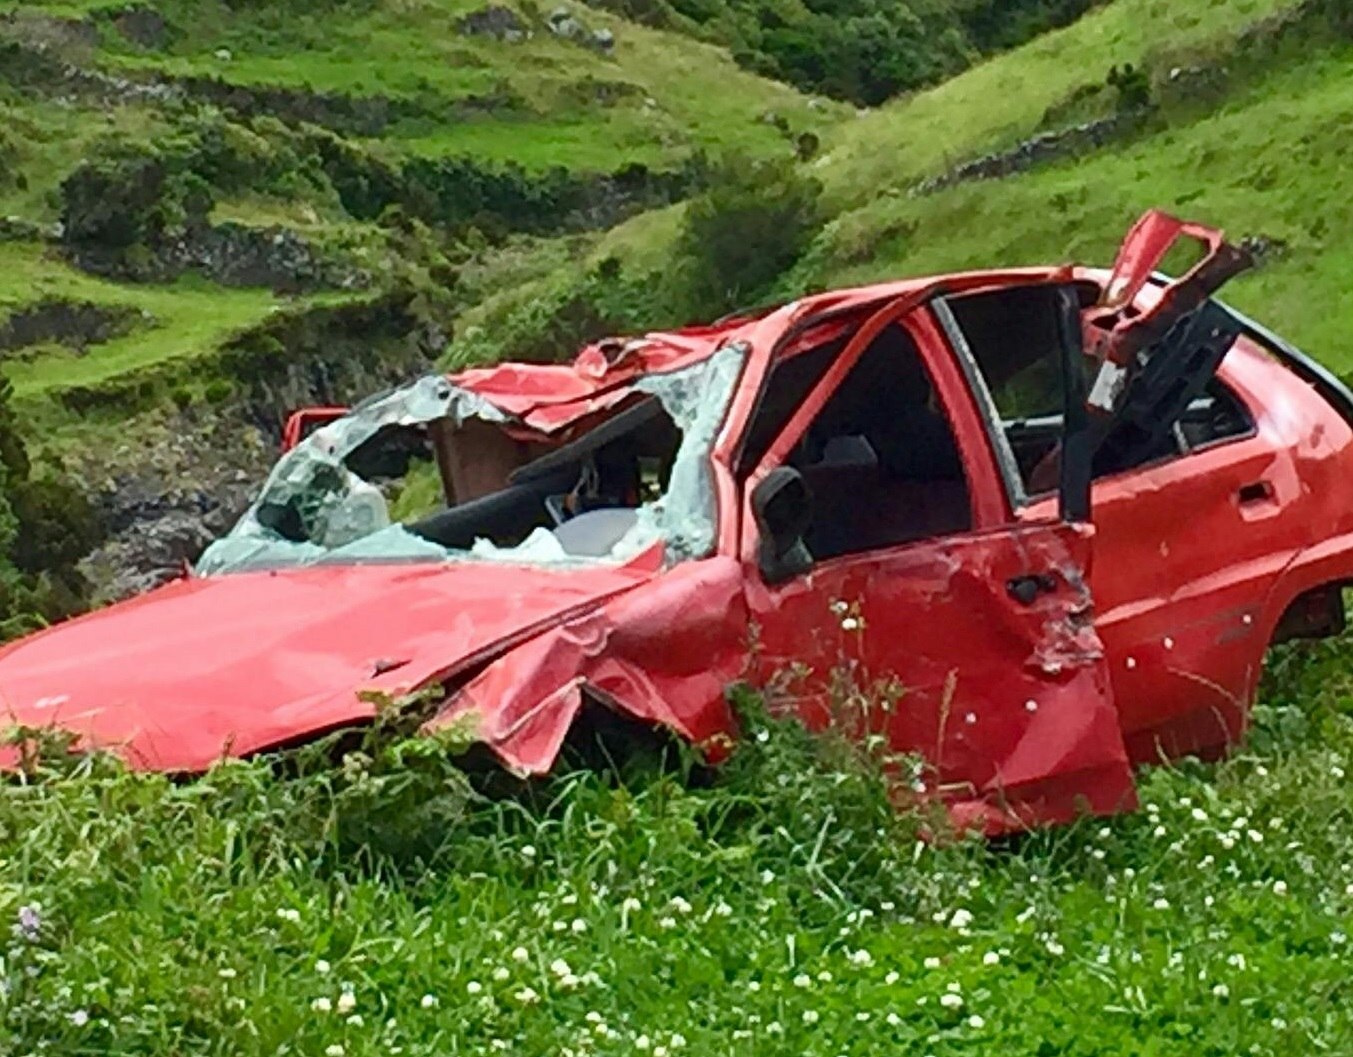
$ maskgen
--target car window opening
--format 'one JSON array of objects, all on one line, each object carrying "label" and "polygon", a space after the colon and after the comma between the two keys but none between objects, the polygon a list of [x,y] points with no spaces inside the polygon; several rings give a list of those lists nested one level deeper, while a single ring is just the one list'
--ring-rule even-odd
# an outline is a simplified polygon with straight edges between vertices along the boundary
[{"label": "car window opening", "polygon": [[[909,333],[895,323],[879,333],[826,402],[786,461],[803,475],[813,493],[813,519],[804,542],[815,561],[970,530],[972,523],[969,495],[958,444],[933,382]],[[845,337],[781,362],[772,374],[758,414],[786,417],[839,352]],[[754,419],[749,435],[756,441],[768,430]]]},{"label": "car window opening", "polygon": [[440,377],[424,378],[317,430],[281,458],[257,500],[230,532],[205,552],[196,570],[203,575],[324,562],[490,560],[566,568],[598,561],[624,562],[660,542],[667,562],[703,556],[713,547],[717,517],[709,455],[741,372],[745,348],[728,345],[706,360],[674,371],[640,377],[614,407],[563,441],[522,427],[491,405]]},{"label": "car window opening", "polygon": [[[1056,287],[1041,283],[951,297],[947,302],[992,398],[1027,494],[1034,497],[1054,491],[1058,482],[1058,458],[1063,437],[1064,382],[1058,349]],[[1200,396],[1191,403],[1172,431],[1151,449],[1119,443],[1112,432],[1096,454],[1091,475],[1097,479],[1189,453],[1213,444],[1253,432],[1253,419],[1237,395],[1215,376]],[[1083,308],[1095,303],[1100,293],[1097,284],[1079,281],[1074,287]],[[1086,356],[1084,384],[1089,387],[1098,364]]]}]

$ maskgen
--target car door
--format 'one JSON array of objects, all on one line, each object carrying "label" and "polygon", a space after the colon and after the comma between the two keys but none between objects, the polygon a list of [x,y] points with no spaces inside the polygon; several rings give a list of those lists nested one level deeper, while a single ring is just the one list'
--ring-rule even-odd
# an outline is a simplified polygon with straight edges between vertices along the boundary
[{"label": "car door", "polygon": [[[878,311],[859,328],[753,469],[745,484],[742,550],[755,635],[755,673],[777,703],[798,709],[812,727],[836,722],[884,736],[889,749],[924,761],[916,787],[948,801],[953,819],[992,833],[1071,818],[1083,809],[1104,814],[1132,807],[1134,791],[1085,578],[1091,555],[1092,530],[1052,516],[1039,523],[1018,523],[1005,499],[989,429],[963,369],[927,307],[904,298]],[[806,482],[813,489],[812,524],[781,550],[787,561],[767,558],[775,487],[785,483],[788,495]]]},{"label": "car door", "polygon": [[[1208,297],[1249,260],[1214,233],[1153,212],[1130,231],[1102,294],[1090,285],[1081,369],[1058,374],[1048,341],[1056,306],[1034,288],[1012,288],[953,299],[940,309],[955,340],[969,346],[1004,425],[1001,437],[1019,471],[1012,491],[1022,519],[1037,523],[1048,517],[1057,501],[1051,491],[1068,473],[1096,527],[1096,561],[1091,579],[1096,605],[1096,626],[1109,654],[1113,687],[1130,756],[1138,764],[1191,753],[1213,754],[1240,738],[1263,644],[1256,641],[1263,601],[1292,552],[1291,541],[1277,539],[1280,481],[1272,480],[1270,449],[1254,437],[1254,424],[1239,393],[1213,375],[1240,335],[1239,322]],[[1175,283],[1147,285],[1165,252],[1184,236],[1202,240],[1208,251],[1196,267]],[[1082,441],[1074,451],[1061,440],[1074,424],[1046,411],[1069,397],[1073,412],[1087,386],[1079,416]],[[1240,349],[1231,381],[1243,380],[1247,351]]]}]

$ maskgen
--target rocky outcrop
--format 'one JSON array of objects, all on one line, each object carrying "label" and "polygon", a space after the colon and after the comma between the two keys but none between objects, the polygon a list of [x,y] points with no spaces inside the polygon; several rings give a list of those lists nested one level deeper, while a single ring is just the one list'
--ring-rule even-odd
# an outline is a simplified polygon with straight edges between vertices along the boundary
[{"label": "rocky outcrop", "polygon": [[512,9],[497,4],[490,4],[485,7],[466,15],[457,22],[456,27],[461,35],[486,37],[510,43],[528,39],[531,35],[529,28]]},{"label": "rocky outcrop", "polygon": [[0,354],[44,344],[60,344],[82,353],[88,345],[99,344],[128,333],[140,326],[154,325],[155,319],[147,312],[130,307],[120,308],[86,302],[75,302],[56,299],[48,299],[13,310],[7,318],[0,319]]},{"label": "rocky outcrop", "polygon": [[371,286],[372,278],[366,271],[320,252],[299,233],[284,227],[253,228],[231,222],[208,227],[195,227],[168,238],[141,254],[129,254],[125,249],[97,244],[69,243],[65,249],[73,264],[93,274],[142,282],[163,282],[193,271],[225,286],[266,286],[279,293],[296,294],[326,289],[360,290]]},{"label": "rocky outcrop", "polygon": [[912,188],[912,195],[931,194],[962,183],[1006,177],[1050,162],[1062,160],[1102,146],[1140,128],[1151,112],[1150,108],[1117,113],[1109,117],[1039,134],[1021,142],[1011,149],[981,156],[922,182]]},{"label": "rocky outcrop", "polygon": [[150,7],[139,5],[105,12],[116,31],[128,42],[147,50],[160,50],[168,43],[170,32],[168,23],[159,12]]},{"label": "rocky outcrop", "polygon": [[609,29],[601,28],[596,29],[590,28],[574,15],[568,8],[560,7],[552,11],[546,21],[546,27],[549,33],[556,37],[570,41],[603,53],[613,50],[615,43],[614,35]]}]

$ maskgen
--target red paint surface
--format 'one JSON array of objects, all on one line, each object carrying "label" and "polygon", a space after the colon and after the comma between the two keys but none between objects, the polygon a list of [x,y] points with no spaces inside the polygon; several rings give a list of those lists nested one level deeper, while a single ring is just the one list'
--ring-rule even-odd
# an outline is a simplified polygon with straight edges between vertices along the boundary
[{"label": "red paint surface", "polygon": [[[652,336],[627,348],[588,346],[571,365],[507,364],[453,375],[537,435],[570,431],[623,402],[636,376],[692,364],[731,340],[748,343],[748,364],[711,458],[720,515],[715,556],[661,571],[656,551],[624,568],[562,573],[484,563],[314,568],[179,581],[140,598],[50,630],[0,650],[0,709],[22,724],[75,730],[86,744],[116,747],[137,767],[199,771],[223,753],[245,754],[370,718],[359,690],[399,693],[478,667],[431,724],[469,721],[508,767],[525,774],[548,771],[578,709],[589,699],[711,747],[737,732],[723,692],[736,678],[758,678],[814,725],[832,718],[883,734],[892,748],[924,756],[926,793],[944,798],[956,820],[993,833],[1133,805],[1132,763],[1226,748],[1242,735],[1266,646],[1284,610],[1303,590],[1353,577],[1353,429],[1309,387],[1245,338],[1228,355],[1219,373],[1256,419],[1254,435],[1094,482],[1092,527],[1058,523],[1055,496],[1013,510],[980,409],[925,299],[933,293],[1080,278],[1106,283],[1105,271],[1040,268],[914,280],[821,295],[723,325]],[[963,453],[973,531],[821,562],[805,575],[773,588],[760,579],[748,493],[778,463],[875,329],[896,321],[910,328]],[[731,469],[770,367],[818,339],[866,325],[745,481]],[[1120,286],[1148,316],[1160,294],[1140,281],[1175,234],[1214,234],[1155,221],[1141,225],[1119,259]],[[843,664],[862,682],[895,680],[906,691],[888,713],[837,716],[830,670]],[[1029,574],[1048,575],[1056,587],[1026,606],[1010,598],[1006,581]],[[1260,501],[1241,502],[1241,488],[1258,481],[1268,486]],[[843,627],[838,601],[849,603],[863,626]]]}]

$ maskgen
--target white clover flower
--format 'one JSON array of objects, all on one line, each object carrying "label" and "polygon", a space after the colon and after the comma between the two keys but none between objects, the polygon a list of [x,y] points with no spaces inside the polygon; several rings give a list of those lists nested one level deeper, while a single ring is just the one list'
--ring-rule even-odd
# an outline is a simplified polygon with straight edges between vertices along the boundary
[{"label": "white clover flower", "polygon": [[1285,881],[1280,879],[1274,882],[1272,886],[1272,890],[1275,895],[1284,896],[1288,893],[1288,887]]},{"label": "white clover flower", "polygon": [[686,1037],[679,1033],[673,1033],[668,1043],[672,1049],[678,1049],[684,1047],[687,1043]]},{"label": "white clover flower", "polygon": [[527,844],[520,849],[520,855],[524,858],[529,860],[535,858],[537,854],[537,850],[533,845]]},{"label": "white clover flower", "polygon": [[88,1012],[83,1009],[76,1009],[68,1015],[68,1019],[71,1024],[76,1027],[83,1027],[87,1025],[90,1018]]},{"label": "white clover flower", "polygon": [[1065,948],[1055,937],[1049,937],[1045,943],[1045,947],[1048,953],[1054,956],[1060,956],[1065,953]]},{"label": "white clover flower", "polygon": [[751,980],[746,985],[748,992],[757,993],[761,990],[761,983],[756,980]]},{"label": "white clover flower", "polygon": [[511,975],[510,971],[506,967],[500,966],[494,969],[491,975],[493,980],[500,983],[507,981]]},{"label": "white clover flower", "polygon": [[733,908],[728,903],[721,901],[713,908],[716,916],[727,918],[733,914]]},{"label": "white clover flower", "polygon": [[799,973],[794,977],[792,982],[795,987],[802,988],[809,988],[812,984],[812,979],[807,973]]},{"label": "white clover flower", "polygon": [[1169,900],[1163,897],[1158,897],[1152,904],[1153,908],[1157,910],[1165,910],[1170,908],[1170,904]]},{"label": "white clover flower", "polygon": [[532,988],[528,986],[524,986],[513,994],[515,1000],[524,1005],[533,1004],[539,1001],[539,994]]},{"label": "white clover flower", "polygon": [[221,979],[228,980],[235,979],[237,975],[237,972],[234,968],[226,967],[218,970],[218,975]]},{"label": "white clover flower", "polygon": [[314,999],[311,1004],[311,1009],[316,1012],[325,1013],[332,1011],[333,1005],[331,1000],[325,996],[321,996]]},{"label": "white clover flower", "polygon": [[665,916],[658,920],[658,925],[660,929],[668,930],[676,927],[677,922],[673,917]]},{"label": "white clover flower", "polygon": [[1287,1021],[1280,1017],[1273,1017],[1270,1023],[1272,1027],[1277,1030],[1283,1030],[1287,1028]]},{"label": "white clover flower", "polygon": [[344,1047],[340,1044],[334,1043],[325,1048],[325,1057],[344,1057],[345,1051]]},{"label": "white clover flower", "polygon": [[979,1030],[985,1027],[985,1022],[984,1018],[977,1014],[973,1014],[968,1019],[968,1023],[970,1027],[976,1030]]},{"label": "white clover flower", "polygon": [[1227,959],[1228,964],[1243,971],[1246,967],[1247,963],[1245,956],[1241,953],[1237,952],[1230,955]]},{"label": "white clover flower", "polygon": [[331,970],[331,965],[326,959],[320,959],[316,961],[314,968],[316,972],[321,975],[327,975]]},{"label": "white clover flower", "polygon": [[1344,932],[1336,930],[1330,934],[1329,940],[1332,945],[1341,946],[1347,942],[1347,937]]},{"label": "white clover flower", "polygon": [[680,896],[674,896],[670,901],[669,905],[680,914],[689,914],[692,910],[692,904]]},{"label": "white clover flower", "polygon": [[950,927],[955,928],[965,928],[972,924],[973,916],[971,912],[964,908],[958,908],[953,913],[949,922]]},{"label": "white clover flower", "polygon": [[350,1013],[355,1009],[357,1002],[355,995],[351,990],[343,990],[339,996],[336,1005],[337,1011],[341,1014],[346,1014]]},{"label": "white clover flower", "polygon": [[1250,829],[1247,834],[1253,843],[1262,843],[1264,839],[1264,835],[1259,831],[1255,829]]},{"label": "white clover flower", "polygon": [[[472,996],[479,995],[483,990],[483,986],[479,981],[471,979],[466,985],[466,993]],[[425,1008],[427,1008],[426,999],[434,997],[429,995],[425,995]],[[434,1005],[436,1000],[433,999]]]},{"label": "white clover flower", "polygon": [[653,1057],[668,1057],[669,1052],[667,1047],[663,1045],[657,1045],[652,1049]]},{"label": "white clover flower", "polygon": [[1164,837],[1167,833],[1166,827],[1162,825],[1157,825],[1153,831],[1153,836],[1157,838]]},{"label": "white clover flower", "polygon": [[826,983],[830,982],[833,978],[832,973],[829,971],[824,969],[818,973],[816,978],[819,982]]},{"label": "white clover flower", "polygon": [[938,969],[941,964],[940,958],[936,956],[929,956],[924,959],[923,965],[926,969],[931,970]]},{"label": "white clover flower", "polygon": [[347,1018],[346,1023],[351,1026],[356,1027],[361,1027],[364,1023],[363,1017],[359,1014],[353,1014]]},{"label": "white clover flower", "polygon": [[558,978],[558,983],[560,987],[567,989],[575,989],[582,983],[581,978],[571,973],[568,973]]},{"label": "white clover flower", "polygon": [[1212,989],[1212,994],[1217,997],[1222,998],[1228,998],[1230,993],[1228,985],[1224,983],[1217,983]]},{"label": "white clover flower", "polygon": [[900,975],[896,970],[887,972],[884,979],[885,984],[891,986],[896,984],[900,980]]},{"label": "white clover flower", "polygon": [[1194,807],[1191,812],[1191,817],[1198,822],[1206,822],[1208,819],[1208,815],[1202,808]]},{"label": "white clover flower", "polygon": [[862,1023],[869,1021],[871,1018],[871,1014],[866,1011],[860,1011],[856,1013],[855,1021]]},{"label": "white clover flower", "polygon": [[512,960],[520,964],[526,963],[530,958],[530,952],[523,946],[516,946],[510,954]]},{"label": "white clover flower", "polygon": [[556,958],[550,964],[549,969],[557,976],[563,976],[572,974],[572,970],[569,964],[563,958]]},{"label": "white clover flower", "polygon": [[946,992],[939,997],[939,1004],[946,1009],[956,1010],[962,1007],[964,1003],[963,997],[959,994],[952,992]]},{"label": "white clover flower", "polygon": [[636,898],[631,896],[624,899],[621,905],[622,912],[629,913],[637,912],[642,909],[642,903]]},{"label": "white clover flower", "polygon": [[849,961],[854,965],[860,967],[870,967],[874,964],[874,960],[871,954],[868,950],[862,948],[853,952],[848,955]]},{"label": "white clover flower", "polygon": [[292,908],[278,908],[275,915],[281,920],[291,923],[298,923],[301,916],[299,910]]},{"label": "white clover flower", "polygon": [[1099,830],[1097,834],[1098,839],[1103,840],[1107,840],[1112,836],[1112,832],[1111,828],[1107,826],[1103,826]]},{"label": "white clover flower", "polygon": [[898,1027],[902,1024],[902,1020],[899,1015],[895,1012],[890,1011],[885,1017],[885,1021],[889,1026],[894,1028]]},{"label": "white clover flower", "polygon": [[[436,1008],[439,1004],[439,999],[434,995],[429,993],[423,995],[420,1001],[420,1005],[422,1009],[428,1010]],[[471,984],[475,984],[475,981],[471,981]],[[472,994],[477,992],[470,991]],[[466,989],[469,990],[469,984]]]},{"label": "white clover flower", "polygon": [[769,869],[763,869],[760,875],[760,880],[763,885],[770,885],[775,879],[775,873]]},{"label": "white clover flower", "polygon": [[994,966],[1000,963],[1000,955],[995,951],[989,951],[984,954],[982,961],[985,966]]},{"label": "white clover flower", "polygon": [[635,1047],[640,1050],[648,1050],[651,1045],[651,1041],[648,1035],[642,1034],[635,1038],[633,1043]]},{"label": "white clover flower", "polygon": [[1224,834],[1219,838],[1219,842],[1224,850],[1230,850],[1234,848],[1235,842],[1234,838],[1229,834]]},{"label": "white clover flower", "polygon": [[587,922],[581,918],[574,918],[570,924],[570,930],[575,934],[581,934],[586,932],[588,928]]},{"label": "white clover flower", "polygon": [[811,1025],[818,1023],[820,1016],[816,1010],[809,1009],[804,1011],[802,1018],[804,1025]]}]

